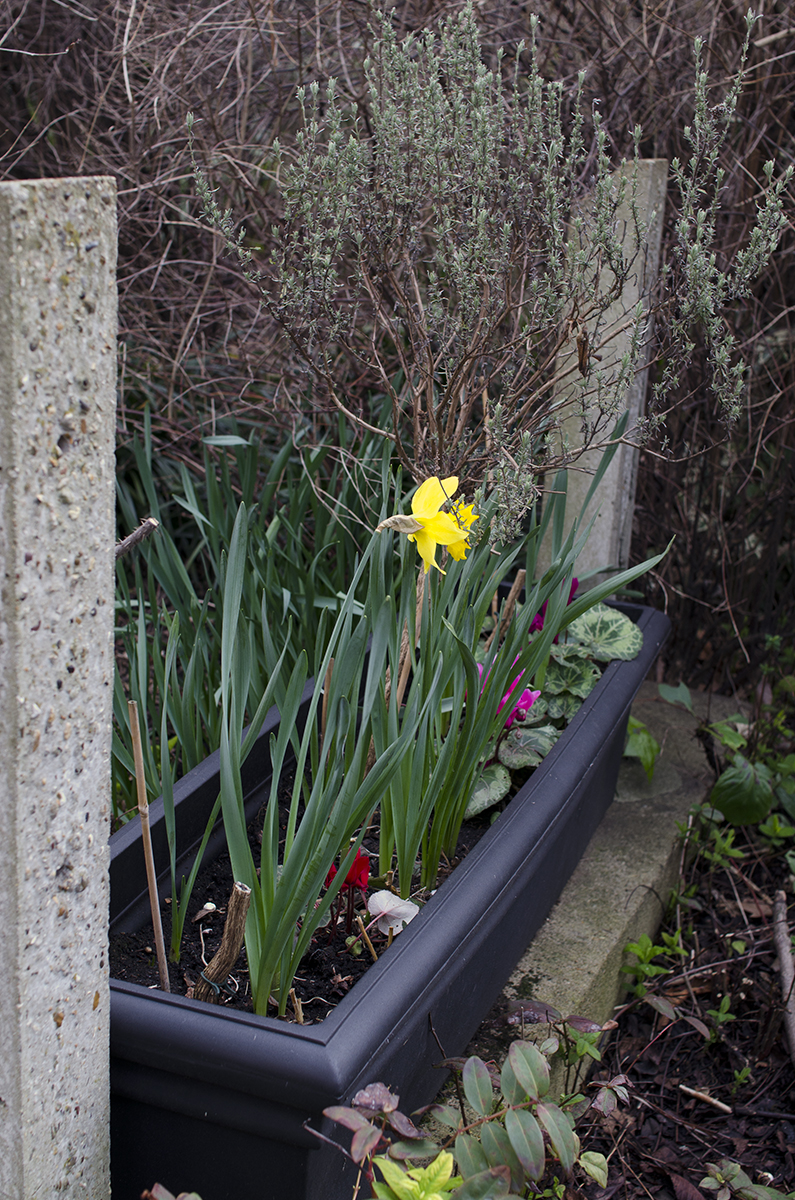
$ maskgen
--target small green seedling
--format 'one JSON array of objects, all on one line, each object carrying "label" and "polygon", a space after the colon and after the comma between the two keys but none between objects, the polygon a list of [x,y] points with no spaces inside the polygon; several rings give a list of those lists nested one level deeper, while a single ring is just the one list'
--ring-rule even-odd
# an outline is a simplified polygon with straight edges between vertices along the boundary
[{"label": "small green seedling", "polygon": [[654,959],[667,953],[666,948],[654,944],[649,936],[645,933],[640,936],[637,942],[629,943],[625,946],[625,953],[635,956],[636,961],[622,966],[621,971],[628,976],[633,977],[633,981],[629,983],[629,992],[638,997],[645,997],[647,989],[645,985],[648,980],[658,976],[670,974],[670,969],[653,962]]}]

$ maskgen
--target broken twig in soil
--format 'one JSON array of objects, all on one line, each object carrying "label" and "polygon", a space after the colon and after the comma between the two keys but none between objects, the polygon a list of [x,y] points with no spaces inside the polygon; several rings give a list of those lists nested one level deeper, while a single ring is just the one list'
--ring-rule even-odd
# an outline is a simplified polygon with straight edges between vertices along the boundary
[{"label": "broken twig in soil", "polygon": [[220,1003],[220,989],[238,958],[243,943],[247,912],[250,904],[251,894],[250,888],[241,882],[236,882],[229,900],[227,916],[220,946],[205,970],[194,991],[195,999],[211,1003]]}]

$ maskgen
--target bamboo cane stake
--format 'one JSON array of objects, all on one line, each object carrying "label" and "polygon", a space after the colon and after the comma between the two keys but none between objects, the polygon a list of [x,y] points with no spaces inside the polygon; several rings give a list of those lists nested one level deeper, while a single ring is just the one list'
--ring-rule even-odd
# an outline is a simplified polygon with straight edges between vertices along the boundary
[{"label": "bamboo cane stake", "polygon": [[128,707],[133,744],[136,785],[137,793],[151,912],[161,986],[165,992],[170,992],[170,986],[162,927],[149,819],[149,808],[146,792],[142,748],[137,701],[129,700]]}]

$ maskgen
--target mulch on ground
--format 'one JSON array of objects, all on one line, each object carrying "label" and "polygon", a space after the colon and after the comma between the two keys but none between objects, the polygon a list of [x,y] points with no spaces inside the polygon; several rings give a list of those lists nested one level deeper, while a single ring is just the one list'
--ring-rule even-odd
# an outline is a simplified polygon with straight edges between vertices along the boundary
[{"label": "mulch on ground", "polygon": [[[782,1023],[783,1004],[771,926],[775,891],[783,889],[792,894],[792,881],[782,847],[771,847],[754,831],[737,831],[735,842],[743,857],[726,857],[718,864],[705,860],[702,847],[712,845],[701,831],[701,848],[683,876],[679,900],[662,931],[679,938],[686,953],[677,960],[656,958],[671,967],[671,973],[654,981],[648,992],[652,1004],[640,999],[618,1014],[618,1025],[605,1047],[593,1082],[625,1074],[632,1082],[630,1105],[580,1128],[583,1147],[604,1152],[610,1167],[608,1188],[587,1187],[588,1200],[642,1200],[696,1200],[716,1192],[698,1188],[710,1164],[725,1159],[740,1163],[752,1182],[787,1193],[795,1189],[795,1073]],[[654,1009],[656,996],[676,1009],[674,1021]]]}]

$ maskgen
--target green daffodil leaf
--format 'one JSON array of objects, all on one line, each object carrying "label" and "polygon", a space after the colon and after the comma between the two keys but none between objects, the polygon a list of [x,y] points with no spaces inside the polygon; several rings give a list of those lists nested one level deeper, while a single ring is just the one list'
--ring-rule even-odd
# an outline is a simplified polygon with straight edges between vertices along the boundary
[{"label": "green daffodil leaf", "polygon": [[553,696],[568,693],[583,699],[589,695],[600,679],[600,673],[593,663],[584,658],[577,657],[561,661],[550,660],[544,684],[544,690],[550,703]]},{"label": "green daffodil leaf", "polygon": [[516,723],[511,729],[501,743],[498,752],[498,757],[501,763],[511,771],[538,765],[550,750],[560,735],[560,731],[549,725],[530,727]]},{"label": "green daffodil leaf", "polygon": [[606,662],[617,659],[627,661],[634,659],[641,649],[643,642],[642,632],[627,616],[603,604],[598,604],[572,622],[567,631],[568,643],[578,643],[585,648],[589,656],[597,661]]}]

